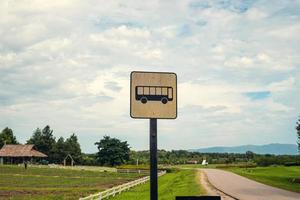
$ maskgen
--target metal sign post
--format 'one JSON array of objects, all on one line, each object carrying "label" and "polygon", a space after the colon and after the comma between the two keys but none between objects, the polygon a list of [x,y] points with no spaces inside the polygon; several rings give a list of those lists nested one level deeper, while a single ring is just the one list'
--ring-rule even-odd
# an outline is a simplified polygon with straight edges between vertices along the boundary
[{"label": "metal sign post", "polygon": [[158,183],[157,160],[157,119],[175,119],[177,116],[177,76],[175,73],[167,72],[149,72],[133,71],[130,76],[130,116],[133,118],[150,119],[150,200],[158,200]]},{"label": "metal sign post", "polygon": [[150,199],[153,200],[158,200],[158,178],[157,167],[157,119],[153,118],[155,119],[150,119]]}]

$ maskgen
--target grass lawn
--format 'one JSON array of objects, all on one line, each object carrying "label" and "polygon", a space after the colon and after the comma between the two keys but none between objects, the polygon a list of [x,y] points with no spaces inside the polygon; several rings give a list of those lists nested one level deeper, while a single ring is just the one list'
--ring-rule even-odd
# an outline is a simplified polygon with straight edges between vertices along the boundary
[{"label": "grass lawn", "polygon": [[[169,173],[159,178],[159,200],[175,200],[175,196],[196,195],[204,194],[204,190],[202,190],[198,181],[200,181],[198,176],[197,178],[196,170],[182,170],[170,173]],[[150,191],[149,181],[147,183],[136,187],[130,190],[120,194],[113,198],[113,200],[149,200],[150,196]]]},{"label": "grass lawn", "polygon": [[179,165],[169,166],[172,167],[184,169],[191,169],[206,168],[216,168],[217,165],[215,164],[211,164],[204,166],[206,165],[198,164],[180,164],[182,165]]},{"label": "grass lawn", "polygon": [[51,168],[38,168],[30,167],[26,170],[22,167],[6,165],[0,165],[0,199],[44,199],[74,199],[101,191],[111,187],[117,185],[133,180],[139,177],[140,175],[132,173],[128,174],[123,174],[111,172],[101,172],[86,170],[55,169]]},{"label": "grass lawn", "polygon": [[[300,167],[291,167],[277,166],[273,166],[271,167],[265,167],[247,168],[249,169],[241,168],[230,168],[226,170],[228,170],[256,181],[269,185],[296,192],[300,192]],[[296,177],[296,181],[294,180]]]}]

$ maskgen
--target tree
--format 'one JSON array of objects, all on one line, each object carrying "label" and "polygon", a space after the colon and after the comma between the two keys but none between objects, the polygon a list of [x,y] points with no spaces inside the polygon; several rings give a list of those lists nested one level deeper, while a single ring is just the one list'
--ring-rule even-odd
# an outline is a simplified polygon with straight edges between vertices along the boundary
[{"label": "tree", "polygon": [[67,155],[65,151],[65,142],[63,137],[60,137],[55,144],[52,149],[51,154],[52,154],[53,162],[61,164],[63,161],[63,160],[66,156]]},{"label": "tree", "polygon": [[254,158],[254,153],[251,151],[247,151],[246,153],[246,157],[248,162]]},{"label": "tree", "polygon": [[49,125],[47,125],[42,131],[38,128],[35,130],[32,136],[27,142],[27,144],[34,144],[36,149],[47,155],[50,162],[53,162],[53,156],[52,151],[55,144],[56,143],[55,138],[53,135],[53,130],[51,130]]},{"label": "tree", "polygon": [[300,118],[297,123],[296,121],[297,126],[296,127],[298,140],[297,142],[298,144],[298,149],[300,154]]},{"label": "tree", "polygon": [[2,148],[4,144],[18,144],[18,143],[15,136],[14,137],[13,130],[7,127],[5,129],[4,128],[0,134],[0,149]]},{"label": "tree", "polygon": [[51,153],[51,157],[53,158],[53,162],[61,164],[66,156],[69,154],[71,155],[74,160],[77,164],[82,162],[82,154],[79,142],[77,136],[73,133],[70,137],[65,140],[64,139],[63,137],[60,137],[55,144],[52,149],[50,153]]},{"label": "tree", "polygon": [[118,139],[114,138],[110,138],[109,136],[104,136],[100,141],[95,143],[96,144],[99,151],[96,156],[99,164],[104,165],[113,166],[120,165],[124,163],[129,160],[129,156],[130,150],[129,146],[126,141],[122,142]]},{"label": "tree", "polygon": [[65,144],[65,148],[64,148],[66,155],[70,154],[73,158],[75,162],[76,163],[80,163],[82,159],[82,154],[79,142],[77,136],[73,133],[70,137],[66,139]]}]

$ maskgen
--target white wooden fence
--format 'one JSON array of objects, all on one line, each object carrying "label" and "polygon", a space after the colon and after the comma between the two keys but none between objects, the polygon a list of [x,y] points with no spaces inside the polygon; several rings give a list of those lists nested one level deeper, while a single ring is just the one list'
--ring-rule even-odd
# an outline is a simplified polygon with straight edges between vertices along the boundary
[{"label": "white wooden fence", "polygon": [[117,172],[120,173],[135,173],[144,174],[148,174],[149,176],[150,170],[146,170],[136,169],[117,169]]},{"label": "white wooden fence", "polygon": [[[90,171],[94,171],[105,172],[103,171],[112,172],[117,172],[117,170],[118,169],[109,167],[93,166],[66,166],[54,164],[42,165],[38,165],[32,164],[28,166],[30,167],[45,168],[68,169],[75,170],[77,170],[81,171],[82,170]],[[19,166],[23,166],[21,167],[25,166],[23,164]]]},{"label": "white wooden fence", "polygon": [[[96,199],[98,200],[102,200],[106,198],[108,198],[117,194],[119,194],[124,191],[128,190],[133,187],[144,183],[148,181],[151,178],[148,176],[141,178],[124,184],[114,187],[98,193],[96,194],[90,195],[86,197],[81,198],[78,200],[92,200]],[[166,174],[166,171],[161,171],[163,172],[158,173],[158,176],[162,176],[162,175]]]}]

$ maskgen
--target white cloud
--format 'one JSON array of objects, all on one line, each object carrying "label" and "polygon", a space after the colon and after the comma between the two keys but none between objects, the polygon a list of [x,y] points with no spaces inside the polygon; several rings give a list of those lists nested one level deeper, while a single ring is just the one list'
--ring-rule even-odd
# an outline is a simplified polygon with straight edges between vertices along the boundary
[{"label": "white cloud", "polygon": [[[35,127],[50,124],[54,129],[56,134],[66,136],[75,131],[78,135],[85,151],[94,151],[92,144],[106,133],[127,140],[134,148],[147,149],[147,122],[143,120],[133,120],[129,118],[129,75],[132,70],[173,71],[178,74],[179,92],[179,113],[177,121],[160,121],[162,139],[161,148],[187,148],[212,145],[245,143],[294,142],[293,135],[294,116],[299,115],[299,83],[300,73],[299,22],[300,16],[295,12],[300,6],[296,1],[291,3],[281,2],[271,4],[261,1],[246,5],[242,1],[225,6],[213,1],[198,5],[193,1],[153,1],[149,2],[133,1],[50,1],[44,2],[29,0],[25,1],[0,1],[0,111],[4,117],[0,119],[0,127],[11,126],[22,143],[28,138]],[[270,91],[270,97],[259,100],[251,100],[244,93]],[[223,133],[219,133],[221,125]],[[202,137],[209,138],[203,141]]]},{"label": "white cloud", "polygon": [[270,91],[275,92],[284,92],[293,88],[295,88],[295,78],[293,77],[288,77],[290,78],[277,82],[275,82],[271,83],[268,87]]},{"label": "white cloud", "polygon": [[270,36],[276,38],[285,40],[286,39],[291,40],[298,41],[300,40],[299,37],[300,25],[296,24],[292,24],[294,25],[289,25],[285,26],[277,27],[273,29],[266,33]]},{"label": "white cloud", "polygon": [[237,57],[233,58],[228,61],[225,61],[224,65],[229,67],[246,68],[253,67],[253,59],[250,58],[245,56],[241,56],[243,57]]},{"label": "white cloud", "polygon": [[258,20],[262,20],[268,16],[267,13],[257,8],[253,8],[251,9],[247,12],[246,13],[246,17],[250,20],[256,21]]}]

